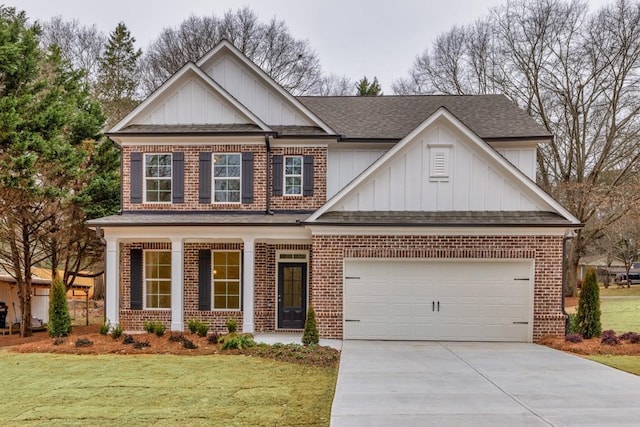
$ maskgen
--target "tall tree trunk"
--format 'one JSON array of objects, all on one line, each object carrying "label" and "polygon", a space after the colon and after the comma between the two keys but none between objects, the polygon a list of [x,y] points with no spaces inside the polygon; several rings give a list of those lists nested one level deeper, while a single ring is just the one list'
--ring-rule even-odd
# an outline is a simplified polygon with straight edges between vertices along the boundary
[{"label": "tall tree trunk", "polygon": [[577,274],[581,251],[580,234],[578,234],[575,238],[571,240],[568,249],[567,259],[565,265],[566,271],[565,296],[569,296],[578,297],[579,291],[577,284]]},{"label": "tall tree trunk", "polygon": [[30,232],[28,223],[23,219],[21,228],[22,232],[23,270],[23,283],[19,284],[19,289],[22,289],[22,294],[20,298],[21,312],[20,337],[28,337],[32,335],[31,326],[31,318],[32,278],[31,271],[32,257],[30,241]]}]

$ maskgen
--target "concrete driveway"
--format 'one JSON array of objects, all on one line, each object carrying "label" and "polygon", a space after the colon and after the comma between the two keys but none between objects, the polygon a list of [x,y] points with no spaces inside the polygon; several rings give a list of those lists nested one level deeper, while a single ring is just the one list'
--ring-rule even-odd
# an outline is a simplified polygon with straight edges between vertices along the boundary
[{"label": "concrete driveway", "polygon": [[607,426],[640,425],[640,377],[619,371],[582,358],[533,344],[515,343],[394,342],[380,341],[344,341],[336,392],[332,408],[331,423],[332,427],[351,426],[453,426],[457,425],[490,426]]}]

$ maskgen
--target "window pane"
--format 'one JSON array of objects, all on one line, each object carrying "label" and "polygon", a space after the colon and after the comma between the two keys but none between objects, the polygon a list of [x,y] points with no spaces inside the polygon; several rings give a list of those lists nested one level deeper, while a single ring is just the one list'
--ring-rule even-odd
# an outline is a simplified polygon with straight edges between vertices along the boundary
[{"label": "window pane", "polygon": [[156,308],[171,308],[171,300],[170,295],[163,295],[159,297],[158,307]]},{"label": "window pane", "polygon": [[216,295],[221,294],[226,295],[226,282],[216,282],[214,285],[214,292]]},{"label": "window pane", "polygon": [[156,201],[163,202],[171,202],[171,192],[162,192],[158,194],[158,200]]},{"label": "window pane", "polygon": [[234,252],[227,252],[227,263],[230,265],[234,265],[239,266],[240,264],[240,252],[236,251],[232,251]]},{"label": "window pane", "polygon": [[240,300],[239,296],[229,296],[227,299],[227,308],[232,309],[239,309],[240,307]]},{"label": "window pane", "polygon": [[225,278],[232,279],[239,279],[240,277],[240,270],[239,266],[229,266],[227,269],[227,277]]},{"label": "window pane", "polygon": [[228,282],[227,289],[228,287],[228,294],[231,295],[239,295],[240,291],[239,282]]},{"label": "window pane", "polygon": [[214,308],[219,309],[223,309],[227,308],[226,305],[226,296],[218,296],[216,295],[214,299]]}]

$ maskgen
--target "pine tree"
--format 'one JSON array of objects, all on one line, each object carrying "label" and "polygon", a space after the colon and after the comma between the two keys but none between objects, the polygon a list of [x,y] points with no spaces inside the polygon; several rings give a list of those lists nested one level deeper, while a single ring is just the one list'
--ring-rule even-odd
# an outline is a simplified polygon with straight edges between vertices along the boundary
[{"label": "pine tree", "polygon": [[381,88],[377,79],[377,77],[374,77],[373,81],[370,83],[365,75],[361,80],[356,83],[356,94],[359,96],[377,96],[382,95]]},{"label": "pine tree", "polygon": [[135,50],[135,38],[131,34],[124,23],[120,22],[110,35],[104,53],[99,60],[98,81],[96,85],[96,94],[101,103],[108,118],[108,127],[116,123],[137,105],[136,94],[139,82],[138,75],[138,60],[142,53],[140,49]]},{"label": "pine tree", "polygon": [[69,335],[71,331],[71,321],[66,296],[66,288],[63,282],[59,280],[54,280],[51,286],[50,300],[49,305],[49,313],[48,332],[51,337],[60,337]]},{"label": "pine tree", "polygon": [[316,321],[316,317],[315,312],[311,305],[308,310],[303,333],[302,341],[303,345],[318,344],[319,340],[319,334]]},{"label": "pine tree", "polygon": [[587,339],[601,336],[601,331],[599,289],[597,281],[596,273],[593,269],[589,269],[587,273],[581,289],[577,315],[577,319],[578,333]]}]

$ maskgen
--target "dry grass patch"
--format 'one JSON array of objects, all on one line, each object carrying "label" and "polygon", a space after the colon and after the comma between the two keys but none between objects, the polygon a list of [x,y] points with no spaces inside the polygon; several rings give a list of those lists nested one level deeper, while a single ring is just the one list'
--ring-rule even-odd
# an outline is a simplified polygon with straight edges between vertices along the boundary
[{"label": "dry grass patch", "polygon": [[640,375],[640,356],[600,355],[587,356],[588,360],[589,359],[620,370],[638,375]]},{"label": "dry grass patch", "polygon": [[187,357],[172,355],[84,355],[18,353],[2,350],[0,354],[0,363],[5,369],[0,370],[0,399],[3,403],[3,409],[0,413],[0,425],[48,425],[52,424],[75,425],[226,425],[249,426],[313,426],[328,425],[337,374],[336,367],[317,367],[273,361],[261,358],[238,355],[231,356],[217,355]]}]

